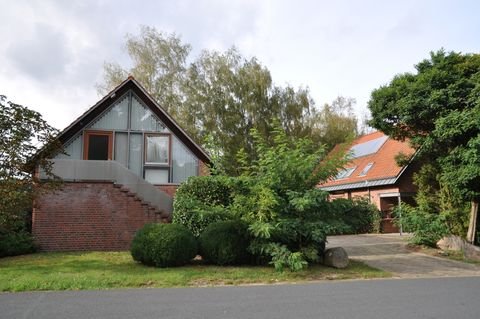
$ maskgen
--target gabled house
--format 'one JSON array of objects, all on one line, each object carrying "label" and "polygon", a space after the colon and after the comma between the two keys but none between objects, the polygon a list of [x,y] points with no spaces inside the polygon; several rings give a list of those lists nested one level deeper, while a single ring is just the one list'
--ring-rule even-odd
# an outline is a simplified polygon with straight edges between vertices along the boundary
[{"label": "gabled house", "polygon": [[413,199],[416,189],[412,182],[412,176],[416,168],[411,165],[399,166],[394,158],[401,153],[411,158],[416,151],[409,146],[407,141],[403,142],[392,139],[381,132],[374,132],[358,138],[351,144],[349,150],[351,159],[345,166],[343,170],[339,172],[335,178],[318,187],[329,192],[330,199],[344,198],[353,199],[357,197],[362,197],[367,199],[381,211],[382,215],[381,230],[385,232],[395,232],[399,229],[392,222],[392,212],[394,207],[404,202],[414,204]]},{"label": "gabled house", "polygon": [[[53,160],[53,173],[63,180],[61,188],[53,192],[45,193],[35,201],[32,216],[32,232],[40,249],[45,251],[64,250],[127,250],[135,232],[147,222],[167,222],[171,220],[173,196],[179,184],[191,176],[208,174],[209,156],[142,87],[133,77],[129,77],[65,129],[58,137],[67,154],[58,154]],[[47,178],[43,171],[36,171],[40,178]]]}]

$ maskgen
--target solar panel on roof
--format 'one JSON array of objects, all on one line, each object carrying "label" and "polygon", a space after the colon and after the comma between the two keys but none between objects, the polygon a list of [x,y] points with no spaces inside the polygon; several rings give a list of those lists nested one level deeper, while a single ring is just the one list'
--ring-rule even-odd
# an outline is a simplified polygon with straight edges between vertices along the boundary
[{"label": "solar panel on roof", "polygon": [[385,142],[388,138],[388,136],[382,136],[382,137],[366,142],[354,145],[350,149],[351,154],[352,158],[356,158],[376,153]]}]

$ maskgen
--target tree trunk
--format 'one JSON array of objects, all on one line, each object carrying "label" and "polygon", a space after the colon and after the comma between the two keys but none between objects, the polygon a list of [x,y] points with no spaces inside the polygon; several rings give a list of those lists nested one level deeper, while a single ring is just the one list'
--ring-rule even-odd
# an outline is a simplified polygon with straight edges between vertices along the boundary
[{"label": "tree trunk", "polygon": [[475,239],[476,229],[476,225],[478,212],[478,208],[479,204],[478,199],[475,199],[471,201],[471,208],[469,225],[466,239],[469,243],[473,244]]}]

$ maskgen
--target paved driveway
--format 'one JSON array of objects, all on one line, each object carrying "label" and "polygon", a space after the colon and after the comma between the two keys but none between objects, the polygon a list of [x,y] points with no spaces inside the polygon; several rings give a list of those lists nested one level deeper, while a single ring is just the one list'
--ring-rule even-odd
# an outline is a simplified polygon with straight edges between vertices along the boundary
[{"label": "paved driveway", "polygon": [[480,265],[476,265],[459,262],[411,251],[406,248],[408,236],[401,236],[398,234],[366,234],[362,235],[353,235],[335,236],[329,237],[327,247],[343,247],[347,252],[350,258],[361,261],[373,267],[385,270],[392,273],[394,277],[403,278],[428,277],[480,276]]}]

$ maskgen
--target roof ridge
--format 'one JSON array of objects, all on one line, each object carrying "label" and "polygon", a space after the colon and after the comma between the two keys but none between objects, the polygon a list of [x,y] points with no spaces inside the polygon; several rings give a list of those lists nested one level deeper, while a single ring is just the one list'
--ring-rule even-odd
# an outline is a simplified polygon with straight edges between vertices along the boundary
[{"label": "roof ridge", "polygon": [[[188,147],[192,150],[196,148],[198,152],[197,156],[208,162],[211,162],[210,157],[206,151],[190,137],[187,133],[172,117],[151,95],[131,74],[128,77],[92,106],[88,109],[58,134],[58,137],[63,144],[65,142],[72,137],[99,114],[94,115],[97,108],[103,108],[105,109],[111,105],[104,105],[108,99],[115,98],[117,94],[120,90],[124,90],[121,95],[129,90],[137,90],[136,94],[141,93],[138,97],[143,100],[143,101],[158,117],[160,113],[169,123],[164,123],[169,129],[173,131],[174,135],[178,133],[184,137],[178,136],[186,146],[192,145]],[[84,123],[81,121],[89,117],[93,117],[88,120],[88,123]]]}]

